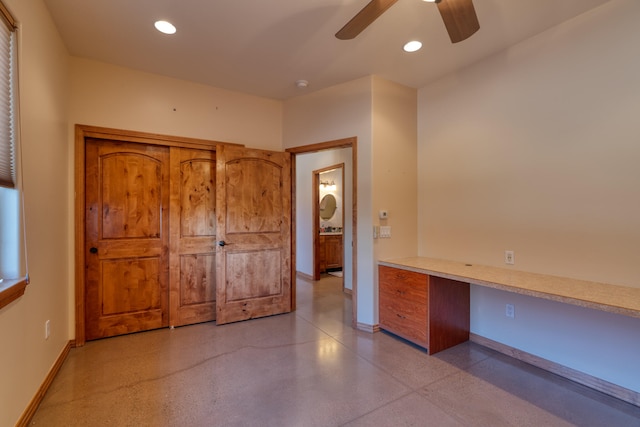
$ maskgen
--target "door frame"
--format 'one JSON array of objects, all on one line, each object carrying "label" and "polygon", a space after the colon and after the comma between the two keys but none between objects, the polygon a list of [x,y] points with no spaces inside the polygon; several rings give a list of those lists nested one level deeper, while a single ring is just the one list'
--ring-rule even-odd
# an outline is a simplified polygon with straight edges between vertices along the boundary
[{"label": "door frame", "polygon": [[242,146],[242,144],[233,144],[217,141],[157,134],[76,124],[75,128],[74,183],[75,196],[74,203],[74,242],[75,248],[74,252],[75,306],[75,339],[72,344],[77,347],[86,343],[85,327],[85,254],[83,249],[85,244],[85,163],[86,138],[92,138],[152,145],[171,146],[209,150],[216,151],[216,147],[220,144]]},{"label": "door frame", "polygon": [[[296,156],[299,154],[308,154],[333,149],[348,148],[352,148],[352,327],[357,328],[357,137],[348,137],[350,138],[339,139],[307,145],[289,148],[284,150],[292,154],[291,162],[292,168],[292,261],[292,310],[295,310],[296,300],[296,246],[297,242],[296,235],[296,224],[297,220],[296,205]],[[314,240],[318,237],[314,236]]]}]

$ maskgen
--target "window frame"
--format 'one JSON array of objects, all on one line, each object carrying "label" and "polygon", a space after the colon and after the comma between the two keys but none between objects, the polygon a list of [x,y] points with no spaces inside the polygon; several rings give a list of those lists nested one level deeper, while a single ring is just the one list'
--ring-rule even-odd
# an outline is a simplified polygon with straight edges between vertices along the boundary
[{"label": "window frame", "polygon": [[[18,67],[13,63],[15,76],[11,84],[15,96],[13,102],[14,113],[12,117],[15,133],[14,146],[15,160],[16,180],[12,189],[18,191],[20,216],[19,224],[20,230],[20,238],[24,239],[24,207],[22,201],[23,195],[19,170],[19,149],[18,145],[19,133],[19,126],[18,77],[17,79]],[[0,278],[0,309],[8,305],[19,298],[24,294],[29,281],[28,274],[17,278]],[[18,25],[13,17],[1,0],[0,1],[0,25],[5,25],[13,34],[13,44],[10,50],[13,60],[17,61],[18,41]],[[26,266],[26,248],[23,248],[24,254],[24,262]]]},{"label": "window frame", "polygon": [[0,309],[8,305],[12,302],[21,297],[25,293],[26,287],[29,281],[27,276],[16,279],[4,279],[0,284]]}]

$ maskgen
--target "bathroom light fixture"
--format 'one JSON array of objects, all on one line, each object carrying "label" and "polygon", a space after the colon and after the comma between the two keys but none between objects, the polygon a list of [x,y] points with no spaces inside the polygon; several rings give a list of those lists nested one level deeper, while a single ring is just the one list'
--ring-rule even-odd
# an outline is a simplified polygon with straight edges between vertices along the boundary
[{"label": "bathroom light fixture", "polygon": [[418,51],[422,46],[422,43],[419,41],[415,41],[415,40],[406,43],[403,48],[404,51],[409,53]]},{"label": "bathroom light fixture", "polygon": [[297,88],[302,89],[307,87],[309,83],[307,80],[301,80],[303,79],[295,81],[295,84]]},{"label": "bathroom light fixture", "polygon": [[159,31],[165,34],[172,34],[176,33],[176,28],[174,25],[167,21],[159,20],[154,23],[155,28]]},{"label": "bathroom light fixture", "polygon": [[320,183],[320,187],[325,190],[328,191],[335,191],[337,187],[334,181],[332,180],[331,182],[327,181],[321,181]]}]

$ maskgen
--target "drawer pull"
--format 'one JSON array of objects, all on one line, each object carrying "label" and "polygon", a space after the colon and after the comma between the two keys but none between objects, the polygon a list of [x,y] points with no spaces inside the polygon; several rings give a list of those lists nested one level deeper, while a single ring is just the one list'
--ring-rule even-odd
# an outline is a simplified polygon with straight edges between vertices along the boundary
[{"label": "drawer pull", "polygon": [[407,317],[397,313],[396,315],[400,318],[403,319],[407,319],[405,318]]},{"label": "drawer pull", "polygon": [[404,295],[405,293],[406,292],[400,289],[397,289],[397,293],[400,295]]}]

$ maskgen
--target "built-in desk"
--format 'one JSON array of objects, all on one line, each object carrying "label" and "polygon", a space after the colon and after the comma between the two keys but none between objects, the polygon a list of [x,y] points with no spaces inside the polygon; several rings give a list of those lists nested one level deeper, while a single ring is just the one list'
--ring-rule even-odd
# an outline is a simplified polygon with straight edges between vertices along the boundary
[{"label": "built-in desk", "polygon": [[[494,267],[420,257],[379,261],[379,309],[380,327],[426,348],[432,354],[470,339],[478,343],[636,405],[640,407],[640,394],[572,369],[490,340],[469,333],[469,284],[476,285],[633,317],[640,318],[640,288],[601,283]],[[455,331],[455,337],[448,337],[448,331]],[[437,302],[444,299],[444,305]]]},{"label": "built-in desk", "polygon": [[382,261],[378,264],[430,275],[497,289],[561,302],[640,318],[640,288],[629,287],[526,272],[503,268],[467,264],[458,262],[419,257],[406,258]]}]

